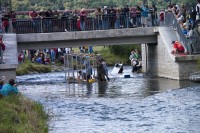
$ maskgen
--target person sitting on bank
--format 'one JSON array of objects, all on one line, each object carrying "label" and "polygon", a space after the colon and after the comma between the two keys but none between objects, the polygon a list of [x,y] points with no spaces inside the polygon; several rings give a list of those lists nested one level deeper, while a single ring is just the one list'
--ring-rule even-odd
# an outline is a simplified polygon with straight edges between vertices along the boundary
[{"label": "person sitting on bank", "polygon": [[4,96],[8,96],[10,94],[18,94],[18,90],[16,86],[15,80],[14,79],[10,79],[8,84],[5,84],[1,90],[0,91],[0,95]]},{"label": "person sitting on bank", "polygon": [[171,53],[174,54],[183,54],[185,52],[185,48],[179,43],[181,42],[176,41],[172,41],[173,47],[173,49]]}]

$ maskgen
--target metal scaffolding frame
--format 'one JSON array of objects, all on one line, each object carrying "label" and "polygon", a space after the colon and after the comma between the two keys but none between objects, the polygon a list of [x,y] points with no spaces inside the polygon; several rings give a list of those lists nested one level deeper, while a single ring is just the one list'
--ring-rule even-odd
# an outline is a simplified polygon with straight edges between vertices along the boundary
[{"label": "metal scaffolding frame", "polygon": [[[68,53],[64,55],[64,60],[65,76],[65,81],[67,81],[69,83],[78,83],[77,79],[79,74],[78,72],[81,71],[87,71],[88,68],[91,68],[92,70],[92,75],[90,75],[94,78],[92,79],[96,79],[97,65],[97,59],[98,61],[101,57],[102,56],[98,54],[94,54],[78,53]],[[87,80],[83,82],[87,82]]]}]

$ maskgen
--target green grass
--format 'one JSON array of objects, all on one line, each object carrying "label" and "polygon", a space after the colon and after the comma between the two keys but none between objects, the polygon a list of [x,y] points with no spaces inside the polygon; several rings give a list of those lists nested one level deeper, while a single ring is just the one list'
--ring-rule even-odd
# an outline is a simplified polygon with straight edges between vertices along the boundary
[{"label": "green grass", "polygon": [[32,63],[30,61],[26,61],[25,63],[20,64],[18,68],[16,69],[16,73],[18,76],[27,74],[31,72],[45,73],[50,72],[51,72],[51,67],[47,66],[47,65]]},{"label": "green grass", "polygon": [[31,101],[23,96],[19,94],[20,95],[12,95],[5,97],[0,98],[0,133],[46,133],[48,132],[48,128],[47,121],[48,118],[46,114],[43,109],[43,107],[40,103]]}]

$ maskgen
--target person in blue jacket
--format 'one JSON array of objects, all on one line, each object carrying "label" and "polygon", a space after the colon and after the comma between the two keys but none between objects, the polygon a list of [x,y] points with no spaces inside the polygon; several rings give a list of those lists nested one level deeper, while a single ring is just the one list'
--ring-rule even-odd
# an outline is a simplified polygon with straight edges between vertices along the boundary
[{"label": "person in blue jacket", "polygon": [[147,20],[149,12],[149,8],[147,4],[144,4],[146,5],[142,7],[141,17],[142,25],[143,27],[147,27]]},{"label": "person in blue jacket", "polygon": [[16,86],[15,80],[14,79],[10,79],[8,84],[5,84],[1,90],[0,89],[0,94],[3,96],[8,96],[10,94],[18,94],[18,90]]}]

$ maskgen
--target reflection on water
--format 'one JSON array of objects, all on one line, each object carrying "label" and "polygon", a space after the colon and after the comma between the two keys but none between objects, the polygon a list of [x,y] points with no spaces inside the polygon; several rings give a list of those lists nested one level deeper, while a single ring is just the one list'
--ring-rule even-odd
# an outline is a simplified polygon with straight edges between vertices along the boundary
[{"label": "reflection on water", "polygon": [[[200,131],[199,127],[200,123],[200,89],[199,84],[192,83],[188,81],[179,81],[161,78],[149,78],[142,74],[134,74],[130,73],[131,69],[129,67],[125,67],[123,74],[109,74],[112,81],[100,83],[68,84],[63,82],[64,76],[65,78],[64,72],[59,72],[47,74],[41,74],[21,76],[17,77],[20,91],[27,96],[44,104],[46,110],[49,114],[51,118],[49,122],[49,129],[51,133],[70,133],[79,132],[83,133],[94,132],[98,133],[107,132],[115,133],[122,132],[126,133],[161,132],[186,132],[199,133]],[[124,78],[124,74],[130,74],[131,78]]]}]

